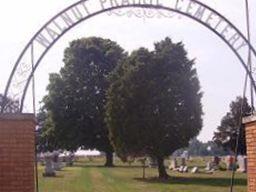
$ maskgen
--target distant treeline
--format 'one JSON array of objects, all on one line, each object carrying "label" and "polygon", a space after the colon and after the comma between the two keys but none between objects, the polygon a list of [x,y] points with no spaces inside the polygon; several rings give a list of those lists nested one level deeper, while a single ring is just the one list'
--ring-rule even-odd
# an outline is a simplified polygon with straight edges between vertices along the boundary
[{"label": "distant treeline", "polygon": [[223,156],[231,154],[231,152],[225,150],[212,141],[209,141],[205,143],[198,140],[198,139],[195,138],[191,140],[188,147],[186,148],[180,149],[174,152],[173,156],[180,156],[185,153],[186,153],[190,156]]}]

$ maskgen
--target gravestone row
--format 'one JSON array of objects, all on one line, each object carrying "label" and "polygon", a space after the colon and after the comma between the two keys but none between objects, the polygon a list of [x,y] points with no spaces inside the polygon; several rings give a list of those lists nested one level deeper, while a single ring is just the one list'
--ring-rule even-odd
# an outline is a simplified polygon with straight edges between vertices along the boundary
[{"label": "gravestone row", "polygon": [[[222,162],[225,166],[227,168],[225,169],[230,171],[234,169],[238,172],[245,173],[247,172],[247,160],[246,156],[238,156],[237,161],[236,163],[235,160],[234,156],[228,156],[221,158],[217,156],[213,156],[211,160],[206,163],[205,169],[206,173],[212,173],[215,171],[220,169],[221,168],[221,164]],[[179,166],[176,158],[173,159],[172,159],[168,168],[171,170],[181,172],[188,172],[188,167],[186,163],[186,158],[181,158],[181,161]],[[199,172],[199,168],[195,166],[191,169],[191,173],[195,173]]]}]

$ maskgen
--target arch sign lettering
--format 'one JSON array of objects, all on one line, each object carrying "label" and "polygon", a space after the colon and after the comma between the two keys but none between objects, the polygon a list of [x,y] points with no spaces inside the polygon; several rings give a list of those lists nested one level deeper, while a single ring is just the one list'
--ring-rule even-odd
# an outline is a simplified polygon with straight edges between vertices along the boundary
[{"label": "arch sign lettering", "polygon": [[256,88],[253,73],[247,65],[247,58],[246,54],[250,49],[254,60],[256,57],[256,52],[253,46],[248,41],[242,32],[224,16],[208,6],[196,0],[81,0],[68,7],[49,20],[30,40],[22,51],[15,64],[5,89],[5,96],[19,100],[20,106],[20,112],[22,112],[27,89],[35,71],[44,57],[50,49],[64,34],[77,25],[86,20],[103,13],[113,13],[119,9],[129,9],[133,8],[148,9],[155,11],[167,13],[176,13],[187,17],[201,24],[217,35],[232,51],[237,57],[241,63],[249,77],[256,92]]}]

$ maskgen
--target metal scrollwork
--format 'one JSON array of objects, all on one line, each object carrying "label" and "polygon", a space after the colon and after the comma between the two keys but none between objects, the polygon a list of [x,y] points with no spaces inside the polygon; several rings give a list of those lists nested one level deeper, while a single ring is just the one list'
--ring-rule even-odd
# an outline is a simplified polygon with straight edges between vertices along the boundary
[{"label": "metal scrollwork", "polygon": [[112,10],[108,12],[107,11],[107,15],[112,16],[112,15],[116,16],[120,16],[121,17],[125,16],[130,18],[131,17],[135,17],[144,19],[159,18],[172,18],[176,16],[177,14],[174,12],[169,12],[160,10],[156,10],[144,8],[138,8],[136,9],[116,10]]}]

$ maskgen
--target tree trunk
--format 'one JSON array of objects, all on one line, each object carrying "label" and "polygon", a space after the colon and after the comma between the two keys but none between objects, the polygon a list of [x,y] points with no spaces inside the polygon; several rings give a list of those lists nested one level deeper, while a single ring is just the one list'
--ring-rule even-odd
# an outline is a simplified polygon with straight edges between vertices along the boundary
[{"label": "tree trunk", "polygon": [[166,171],[164,164],[164,158],[162,157],[157,157],[158,168],[159,176],[160,179],[168,179],[169,177],[169,176]]},{"label": "tree trunk", "polygon": [[105,166],[108,167],[113,167],[113,153],[111,152],[106,152],[106,159]]}]

